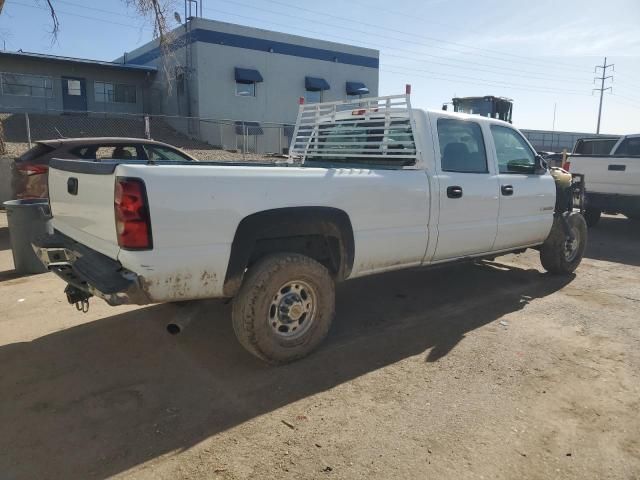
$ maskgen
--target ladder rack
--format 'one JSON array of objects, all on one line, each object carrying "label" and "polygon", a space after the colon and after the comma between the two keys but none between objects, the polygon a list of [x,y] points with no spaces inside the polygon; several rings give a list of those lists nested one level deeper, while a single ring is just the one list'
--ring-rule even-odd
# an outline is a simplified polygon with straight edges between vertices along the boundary
[{"label": "ladder rack", "polygon": [[298,115],[289,152],[289,162],[304,162],[310,158],[329,162],[334,161],[410,165],[417,161],[417,151],[414,138],[415,125],[408,94],[319,103],[300,104]]}]

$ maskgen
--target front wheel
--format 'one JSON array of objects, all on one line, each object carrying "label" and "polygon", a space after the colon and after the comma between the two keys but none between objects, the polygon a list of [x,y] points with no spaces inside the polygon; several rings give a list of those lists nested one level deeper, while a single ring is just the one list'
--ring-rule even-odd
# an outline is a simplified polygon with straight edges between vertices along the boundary
[{"label": "front wheel", "polygon": [[234,330],[239,341],[249,352],[268,363],[277,364],[284,364],[306,356],[320,344],[328,333],[335,312],[335,299],[334,282],[325,266],[304,255],[289,253],[267,255],[249,268],[242,285],[233,302],[232,317]]},{"label": "front wheel", "polygon": [[570,274],[577,268],[581,261],[586,247],[587,239],[587,225],[585,220],[580,213],[575,212],[566,217],[573,239],[566,235],[561,218],[555,216],[551,232],[543,244],[540,249],[540,257],[543,268],[553,274]]}]

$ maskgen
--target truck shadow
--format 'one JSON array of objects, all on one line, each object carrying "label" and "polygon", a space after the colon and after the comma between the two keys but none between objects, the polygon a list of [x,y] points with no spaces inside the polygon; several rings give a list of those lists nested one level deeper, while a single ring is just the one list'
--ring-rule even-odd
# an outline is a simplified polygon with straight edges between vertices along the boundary
[{"label": "truck shadow", "polygon": [[0,251],[7,250],[11,248],[10,242],[9,229],[10,228],[2,226],[1,228],[0,226]]},{"label": "truck shadow", "polygon": [[[0,471],[8,478],[107,478],[168,453],[183,450],[246,421],[411,356],[424,356],[425,361],[434,362],[449,352],[471,331],[525,307],[530,300],[552,294],[572,280],[494,263],[486,262],[440,269],[398,272],[346,282],[338,289],[336,322],[328,339],[319,351],[297,363],[277,368],[266,366],[243,351],[235,340],[230,321],[230,305],[220,301],[199,302],[180,308],[170,305],[150,307],[115,315],[26,342],[0,347]],[[194,323],[179,337],[170,337],[164,331],[165,323],[184,314],[196,317]]]},{"label": "truck shadow", "polygon": [[630,220],[621,215],[613,216],[604,215],[595,227],[589,229],[588,234],[589,235],[587,248],[585,254],[586,259],[587,258],[625,264],[633,266],[640,266],[640,222]]}]

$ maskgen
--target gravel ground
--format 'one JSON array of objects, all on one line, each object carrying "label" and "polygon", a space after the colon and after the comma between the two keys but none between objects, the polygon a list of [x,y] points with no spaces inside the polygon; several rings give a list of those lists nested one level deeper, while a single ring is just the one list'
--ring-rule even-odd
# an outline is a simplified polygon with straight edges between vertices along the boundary
[{"label": "gravel ground", "polygon": [[[267,367],[244,352],[234,339],[230,321],[230,305],[216,301],[197,302],[189,306],[110,307],[95,300],[85,316],[64,303],[62,282],[50,274],[18,278],[12,271],[7,229],[0,225],[0,479],[100,479],[113,477],[132,479],[358,479],[421,478],[484,479],[640,479],[640,253],[640,226],[620,217],[605,217],[591,235],[587,256],[573,278],[557,278],[542,273],[536,252],[500,257],[496,261],[434,269],[398,272],[346,282],[338,288],[336,322],[327,341],[313,356],[286,367]],[[181,336],[169,337],[163,330],[168,321],[187,314],[196,319]]]}]

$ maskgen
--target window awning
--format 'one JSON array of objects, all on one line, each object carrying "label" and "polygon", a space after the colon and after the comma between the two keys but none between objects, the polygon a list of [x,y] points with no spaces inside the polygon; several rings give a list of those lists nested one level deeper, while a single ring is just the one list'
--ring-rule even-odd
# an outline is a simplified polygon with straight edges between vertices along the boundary
[{"label": "window awning", "polygon": [[235,121],[235,133],[238,135],[243,135],[245,130],[248,135],[261,135],[265,133],[261,127],[259,122],[254,122],[244,121],[246,122],[239,121]]},{"label": "window awning", "polygon": [[360,82],[346,82],[346,93],[349,95],[358,95],[369,94],[369,90],[364,83]]},{"label": "window awning", "polygon": [[263,82],[263,78],[258,70],[248,69],[243,68],[235,67],[235,81],[239,83],[254,83]]},{"label": "window awning", "polygon": [[313,77],[305,76],[305,89],[308,91],[320,91],[329,90],[330,86],[326,80],[322,78]]}]

